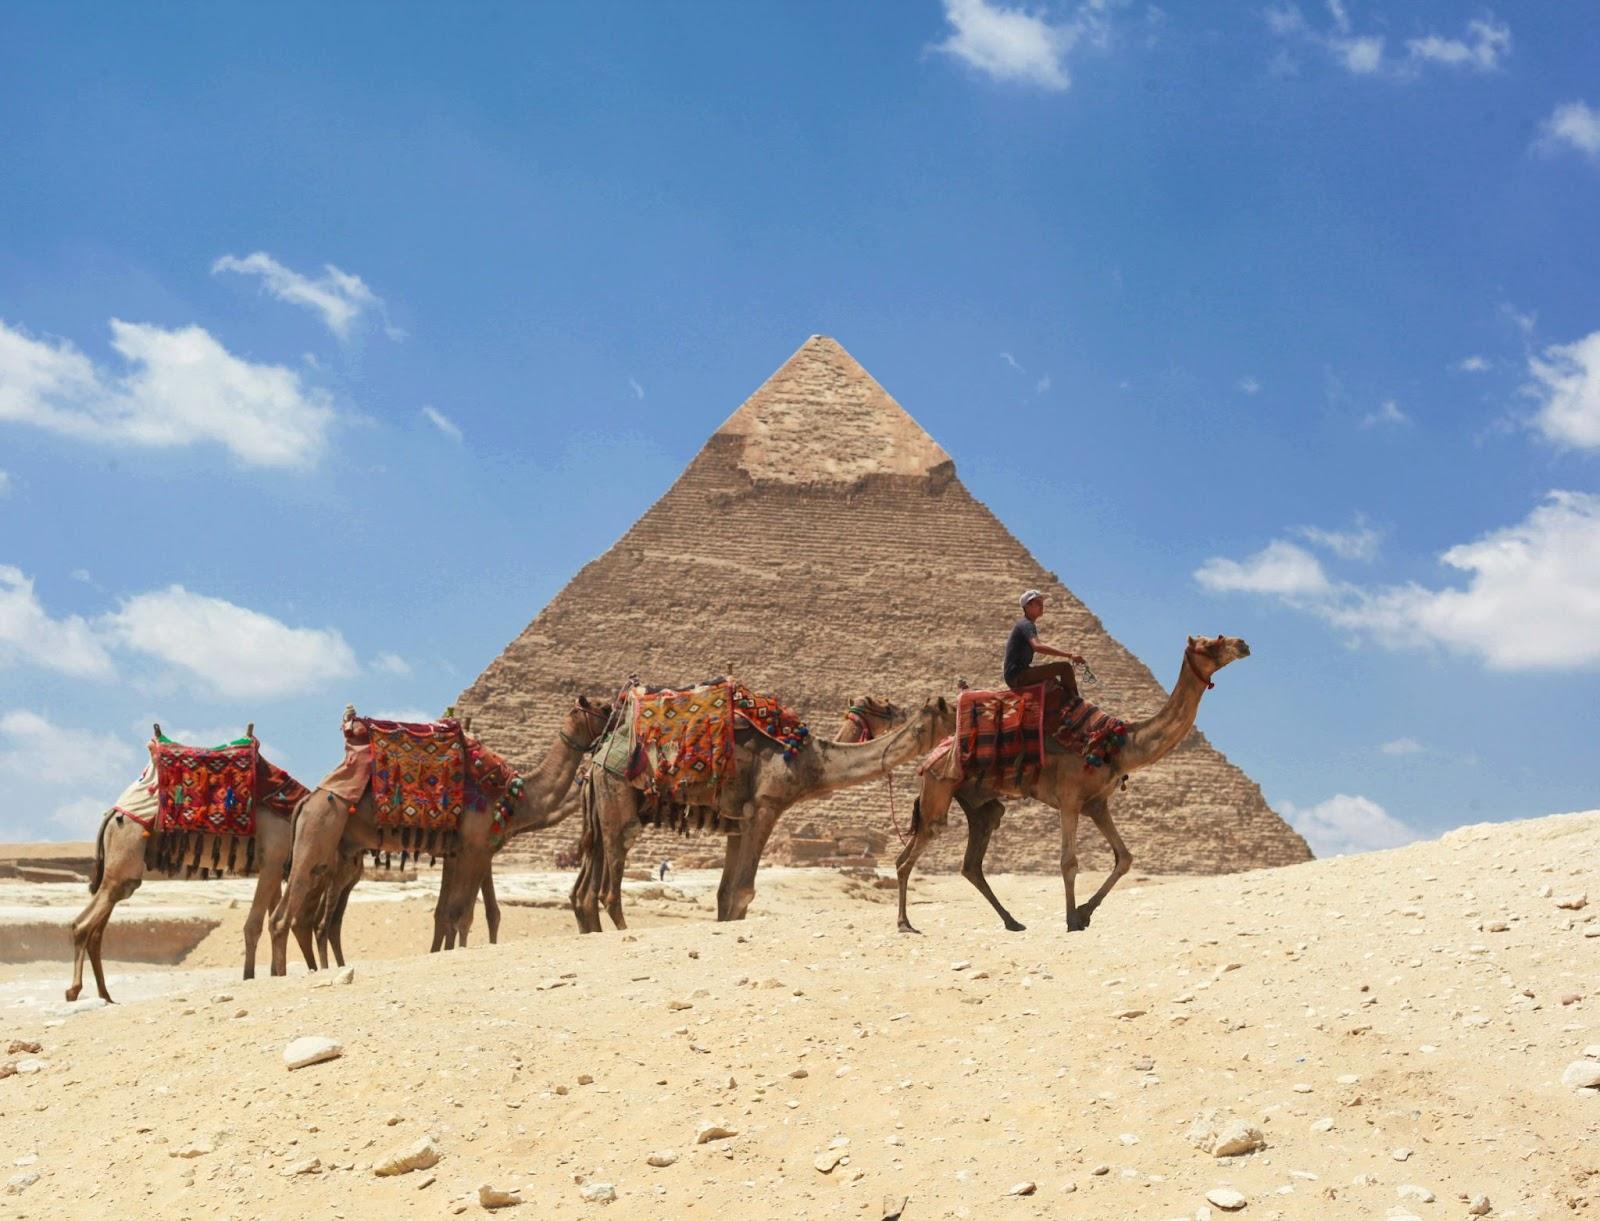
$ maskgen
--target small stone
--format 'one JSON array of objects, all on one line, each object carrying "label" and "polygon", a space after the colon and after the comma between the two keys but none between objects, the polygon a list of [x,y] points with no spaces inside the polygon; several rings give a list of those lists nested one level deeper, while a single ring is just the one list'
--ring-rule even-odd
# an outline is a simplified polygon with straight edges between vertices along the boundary
[{"label": "small stone", "polygon": [[905,1210],[909,1203],[909,1197],[903,1194],[888,1194],[883,1197],[881,1221],[900,1221]]},{"label": "small stone", "polygon": [[1424,1187],[1412,1184],[1402,1184],[1397,1189],[1398,1196],[1403,1199],[1414,1199],[1424,1203],[1432,1203],[1436,1199],[1435,1195],[1431,1190]]},{"label": "small stone", "polygon": [[1600,1061],[1585,1059],[1572,1062],[1563,1072],[1561,1079],[1563,1085],[1572,1088],[1600,1088]]},{"label": "small stone", "polygon": [[1560,1003],[1564,1006],[1569,1006],[1579,1003],[1582,999],[1582,994],[1578,993],[1570,993],[1560,996]]},{"label": "small stone", "polygon": [[1207,1192],[1205,1198],[1212,1204],[1225,1211],[1236,1211],[1245,1207],[1248,1199],[1241,1193],[1233,1188],[1217,1187]]},{"label": "small stone", "polygon": [[353,983],[355,976],[355,971],[353,966],[347,966],[340,969],[334,977],[333,984],[340,985],[349,985]]},{"label": "small stone", "polygon": [[1260,1128],[1243,1120],[1235,1118],[1219,1118],[1215,1112],[1206,1112],[1196,1120],[1188,1135],[1191,1144],[1217,1158],[1243,1155],[1253,1152],[1265,1144]]},{"label": "small stone", "polygon": [[1487,1215],[1491,1210],[1491,1203],[1489,1198],[1485,1195],[1480,1194],[1473,1197],[1467,1207],[1468,1215],[1479,1216]]},{"label": "small stone", "polygon": [[312,1157],[294,1163],[281,1172],[284,1177],[294,1177],[299,1175],[317,1173],[323,1168],[319,1158]]},{"label": "small stone", "polygon": [[577,1078],[577,1084],[582,1085],[589,1085],[593,1083],[594,1079],[592,1075],[585,1073],[580,1073]]},{"label": "small stone", "polygon": [[651,1153],[646,1160],[649,1166],[661,1168],[671,1166],[678,1160],[679,1154],[672,1150],[664,1150]]},{"label": "small stone", "polygon": [[1355,1074],[1342,1074],[1336,1079],[1338,1084],[1347,1086],[1359,1083],[1360,1077]]},{"label": "small stone", "polygon": [[1397,1162],[1406,1162],[1412,1155],[1412,1150],[1406,1147],[1398,1147],[1392,1150],[1391,1155],[1392,1159]]},{"label": "small stone", "polygon": [[692,1009],[693,1005],[691,1002],[679,999],[673,999],[668,1002],[668,1006],[669,1011],[679,1011]]},{"label": "small stone", "polygon": [[234,997],[230,994],[224,992],[215,994],[211,998],[212,1004],[224,1004],[233,1001]]},{"label": "small stone", "polygon": [[952,971],[961,971],[969,969],[971,965],[970,961],[965,960],[961,960],[951,964]]},{"label": "small stone", "polygon": [[813,1163],[815,1169],[821,1173],[826,1174],[830,1173],[839,1163],[846,1156],[842,1150],[831,1149],[818,1154]]},{"label": "small stone", "polygon": [[1007,1194],[1014,1197],[1031,1196],[1038,1190],[1035,1182],[1030,1180],[1016,1183],[1010,1189]]},{"label": "small stone", "polygon": [[809,1075],[808,1070],[802,1067],[791,1070],[788,1076],[792,1079],[806,1079]]},{"label": "small stone", "polygon": [[304,1036],[291,1041],[284,1050],[283,1059],[287,1069],[294,1070],[340,1057],[343,1052],[342,1045],[336,1040],[323,1036]]},{"label": "small stone", "polygon": [[1600,1044],[1591,1044],[1584,1048],[1583,1055],[1588,1058],[1600,1059]]},{"label": "small stone", "polygon": [[188,1159],[192,1159],[207,1155],[214,1152],[215,1147],[213,1142],[207,1138],[201,1138],[175,1149],[169,1151],[169,1157]]},{"label": "small stone", "polygon": [[429,1173],[421,1177],[414,1185],[414,1189],[418,1190],[422,1190],[434,1184],[437,1180],[437,1174]]},{"label": "small stone", "polygon": [[40,1057],[26,1057],[15,1062],[14,1067],[17,1074],[35,1074],[41,1072],[49,1066],[50,1060]]},{"label": "small stone", "polygon": [[1110,1168],[1107,1164],[1098,1164],[1089,1172],[1094,1176],[1104,1176],[1109,1174]]},{"label": "small stone", "polygon": [[1308,1083],[1295,1083],[1292,1088],[1294,1093],[1305,1094],[1313,1093],[1313,1087]]},{"label": "small stone", "polygon": [[6,1055],[39,1055],[42,1051],[42,1046],[39,1042],[27,1040],[11,1040],[8,1045]]},{"label": "small stone", "polygon": [[421,1169],[428,1169],[437,1164],[442,1153],[432,1136],[428,1135],[402,1149],[391,1152],[388,1156],[374,1163],[372,1170],[377,1177],[390,1177]]},{"label": "small stone", "polygon": [[1560,897],[1554,901],[1557,908],[1569,910],[1580,910],[1587,905],[1587,895],[1582,893]]},{"label": "small stone", "polygon": [[38,1182],[41,1176],[39,1172],[30,1170],[22,1172],[11,1177],[7,1182],[6,1193],[14,1195],[20,1194],[28,1188]]},{"label": "small stone", "polygon": [[[479,1204],[486,1209],[496,1209],[517,1206],[524,1202],[517,1192],[497,1189],[488,1184],[482,1184],[478,1189]],[[615,1198],[615,1193],[610,1184],[587,1184],[582,1189],[583,1198],[587,1200],[600,1200],[605,1203]],[[604,1189],[610,1195],[590,1194],[598,1189]]]},{"label": "small stone", "polygon": [[737,1130],[715,1123],[702,1124],[697,1130],[695,1144],[703,1144],[736,1136]]},{"label": "small stone", "polygon": [[1331,1131],[1334,1126],[1334,1120],[1330,1117],[1322,1117],[1312,1123],[1311,1128],[1313,1132],[1324,1133]]},{"label": "small stone", "polygon": [[1507,922],[1503,920],[1492,920],[1483,925],[1484,931],[1500,933],[1509,931],[1509,926]]},{"label": "small stone", "polygon": [[1147,1013],[1147,1009],[1137,1008],[1128,1008],[1113,1012],[1113,1019],[1124,1020],[1130,1020],[1143,1016]]}]

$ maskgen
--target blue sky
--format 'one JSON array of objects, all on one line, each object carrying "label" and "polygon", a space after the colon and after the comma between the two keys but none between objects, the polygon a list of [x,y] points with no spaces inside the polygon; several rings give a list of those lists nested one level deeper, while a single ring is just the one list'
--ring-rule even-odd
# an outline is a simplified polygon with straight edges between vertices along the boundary
[{"label": "blue sky", "polygon": [[138,766],[148,725],[219,739],[253,719],[267,747],[308,782],[336,761],[339,710],[438,712],[561,586],[656,498],[717,425],[811,332],[839,338],[955,458],[961,478],[1166,681],[1186,632],[1239,633],[1257,650],[1203,707],[1202,727],[1324,851],[1384,845],[1458,824],[1596,806],[1596,674],[1600,667],[1600,84],[1600,21],[1566,5],[1345,4],[1177,6],[932,1],[889,5],[5,6],[0,12],[0,839],[83,837]]}]

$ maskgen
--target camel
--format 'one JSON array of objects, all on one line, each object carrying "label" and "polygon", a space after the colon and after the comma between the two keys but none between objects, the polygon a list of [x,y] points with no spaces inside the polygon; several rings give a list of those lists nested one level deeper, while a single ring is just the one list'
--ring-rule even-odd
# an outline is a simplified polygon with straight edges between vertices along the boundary
[{"label": "camel", "polygon": [[[763,735],[751,733],[736,745],[732,774],[717,792],[708,785],[688,787],[686,806],[711,810],[727,832],[724,867],[718,893],[718,921],[743,920],[755,894],[754,880],[763,851],[780,815],[794,804],[880,777],[927,750],[954,729],[954,710],[942,696],[929,699],[912,719],[897,711],[898,723],[891,731],[859,745],[809,739],[792,759],[785,759],[783,748]],[[615,928],[626,928],[620,901],[627,851],[640,828],[640,789],[597,763],[586,780],[583,861],[570,900],[581,932],[600,932],[599,908],[603,903]]]},{"label": "camel", "polygon": [[[340,859],[355,852],[383,850],[386,830],[377,823],[369,785],[353,805],[328,787],[339,773],[335,772],[301,802],[294,821],[293,860],[287,893],[271,914],[272,974],[287,973],[287,939],[292,929],[309,969],[319,969],[311,943],[319,904],[325,903],[324,891],[339,885]],[[606,725],[611,707],[580,697],[566,715],[557,740],[534,773],[504,797],[512,826],[525,831],[545,825],[569,789],[580,758]],[[443,943],[447,930],[470,926],[472,904],[486,879],[493,850],[493,809],[465,811],[450,853],[456,858],[442,883],[435,915],[435,950]]]},{"label": "camel", "polygon": [[[1002,793],[976,780],[951,781],[926,770],[912,814],[912,837],[897,859],[899,931],[917,933],[907,917],[907,884],[914,865],[931,840],[943,829],[952,799],[960,805],[968,821],[968,838],[962,873],[995,909],[1010,932],[1025,929],[997,899],[983,873],[983,860],[990,839],[1005,811],[1001,796],[1029,796],[1057,810],[1061,817],[1061,859],[1068,931],[1083,931],[1112,887],[1131,868],[1132,856],[1109,816],[1109,797],[1127,775],[1157,762],[1175,748],[1193,728],[1202,695],[1213,686],[1215,672],[1251,653],[1244,640],[1219,635],[1215,639],[1189,636],[1178,680],[1163,708],[1149,718],[1129,726],[1127,741],[1111,766],[1087,768],[1079,755],[1047,752],[1041,769],[1018,790]],[[1093,896],[1083,906],[1075,906],[1078,819],[1084,813],[1094,822],[1114,852],[1114,867]]]},{"label": "camel", "polygon": [[[102,939],[116,904],[132,895],[142,883],[147,869],[147,850],[151,845],[150,819],[139,817],[146,809],[154,817],[155,762],[153,758],[142,776],[104,816],[96,838],[96,860],[90,884],[91,901],[72,923],[74,954],[73,981],[64,994],[67,1001],[75,1001],[82,991],[85,956],[91,964],[100,998],[113,1004],[106,985],[101,958]],[[254,979],[257,944],[267,915],[278,900],[289,855],[292,833],[291,810],[265,800],[258,805],[253,847],[248,856],[256,871],[256,887],[244,928],[245,950],[243,979]],[[159,724],[153,726],[156,740],[162,737]],[[245,734],[253,736],[253,725]],[[303,790],[295,784],[296,795]]]}]

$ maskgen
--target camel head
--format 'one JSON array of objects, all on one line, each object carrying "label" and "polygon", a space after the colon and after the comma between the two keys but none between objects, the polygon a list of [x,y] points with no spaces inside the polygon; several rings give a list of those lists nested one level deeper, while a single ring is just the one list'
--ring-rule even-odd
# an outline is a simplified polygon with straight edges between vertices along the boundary
[{"label": "camel head", "polygon": [[1202,636],[1189,636],[1186,653],[1192,661],[1199,676],[1208,681],[1221,669],[1234,661],[1250,656],[1251,651],[1247,643],[1240,638],[1218,635],[1214,637]]},{"label": "camel head", "polygon": [[844,722],[835,741],[846,743],[857,743],[873,740],[890,731],[906,721],[907,712],[890,701],[867,695],[851,701],[844,717]]},{"label": "camel head", "polygon": [[613,709],[610,703],[589,701],[586,696],[580,695],[564,717],[562,736],[581,750],[593,744],[606,729],[611,719]]},{"label": "camel head", "polygon": [[919,751],[925,754],[945,738],[953,734],[956,728],[956,707],[942,696],[928,698],[917,714],[917,738]]}]

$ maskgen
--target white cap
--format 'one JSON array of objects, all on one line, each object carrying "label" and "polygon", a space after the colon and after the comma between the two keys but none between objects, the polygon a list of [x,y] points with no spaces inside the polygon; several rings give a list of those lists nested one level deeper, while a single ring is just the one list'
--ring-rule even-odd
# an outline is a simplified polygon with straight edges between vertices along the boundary
[{"label": "white cap", "polygon": [[1020,605],[1024,610],[1028,603],[1036,599],[1043,599],[1042,593],[1035,589],[1030,589],[1021,595],[1020,600]]}]

